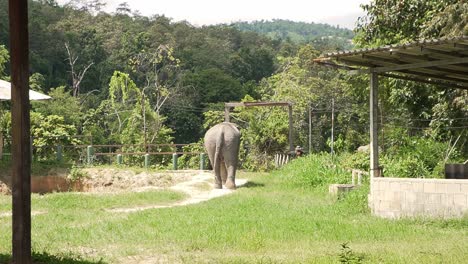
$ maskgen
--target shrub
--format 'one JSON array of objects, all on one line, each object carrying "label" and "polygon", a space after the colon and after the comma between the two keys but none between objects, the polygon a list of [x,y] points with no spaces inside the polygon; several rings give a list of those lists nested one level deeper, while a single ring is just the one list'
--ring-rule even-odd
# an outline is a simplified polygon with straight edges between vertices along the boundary
[{"label": "shrub", "polygon": [[323,186],[334,183],[346,183],[350,181],[350,173],[345,168],[341,167],[341,159],[339,156],[334,158],[328,154],[323,153],[321,154],[315,154],[296,159],[276,172],[274,174],[285,174],[284,176],[289,184],[293,186],[308,187],[316,187]]},{"label": "shrub", "polygon": [[[189,169],[198,169],[200,165],[200,155],[198,154],[188,154],[180,156],[179,155],[178,161],[178,165],[180,168]],[[201,140],[198,143],[185,146],[182,147],[183,152],[188,152],[205,153],[205,150]],[[206,169],[209,162],[208,157],[208,156],[209,155],[205,155],[205,167]]]},{"label": "shrub", "polygon": [[424,161],[410,155],[405,157],[400,157],[392,159],[386,156],[382,156],[381,163],[384,168],[384,172],[383,172],[385,176],[395,177],[410,178],[417,178],[426,177],[431,174],[428,169],[424,163]]},{"label": "shrub", "polygon": [[347,153],[343,154],[342,163],[343,161],[343,167],[349,169],[358,169],[364,171],[369,171],[370,169],[370,156],[369,152],[357,152],[355,153]]}]

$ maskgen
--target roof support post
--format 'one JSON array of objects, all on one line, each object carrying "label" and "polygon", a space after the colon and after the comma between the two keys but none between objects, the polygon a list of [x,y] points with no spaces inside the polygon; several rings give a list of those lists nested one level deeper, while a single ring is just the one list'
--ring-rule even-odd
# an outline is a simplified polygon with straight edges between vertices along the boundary
[{"label": "roof support post", "polygon": [[11,91],[12,107],[12,197],[13,201],[12,205],[12,263],[19,264],[31,264],[31,164],[30,131],[30,124],[29,81],[29,59],[28,16],[28,0],[9,0],[10,50],[11,48],[11,73],[12,87]]},{"label": "roof support post", "polygon": [[378,140],[378,116],[377,118],[378,112],[378,74],[371,70],[370,77],[370,173],[371,177],[380,177],[379,159]]}]

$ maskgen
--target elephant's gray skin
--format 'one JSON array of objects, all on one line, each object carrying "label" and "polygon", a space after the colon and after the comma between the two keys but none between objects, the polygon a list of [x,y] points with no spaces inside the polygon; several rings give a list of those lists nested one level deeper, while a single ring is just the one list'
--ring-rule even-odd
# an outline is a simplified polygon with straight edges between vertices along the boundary
[{"label": "elephant's gray skin", "polygon": [[223,184],[229,189],[236,189],[235,181],[236,169],[238,162],[238,157],[240,142],[240,132],[234,123],[224,122],[214,126],[207,131],[204,138],[205,147],[215,174],[215,188],[221,189]]}]

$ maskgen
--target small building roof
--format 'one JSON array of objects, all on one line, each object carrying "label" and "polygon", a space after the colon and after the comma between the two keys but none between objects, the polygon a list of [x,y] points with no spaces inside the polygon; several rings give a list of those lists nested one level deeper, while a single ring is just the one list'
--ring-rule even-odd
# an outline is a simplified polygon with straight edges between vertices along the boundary
[{"label": "small building roof", "polygon": [[[5,100],[11,100],[11,83],[3,80],[0,80],[0,101]],[[51,97],[47,95],[31,90],[29,90],[29,99],[32,100],[46,100],[51,99]]]},{"label": "small building roof", "polygon": [[363,71],[363,68],[368,68],[366,72],[375,72],[383,76],[412,80],[421,82],[439,84],[464,89],[468,89],[468,36],[463,36],[459,37],[435,39],[416,41],[404,44],[390,45],[374,48],[368,48],[346,51],[333,52],[325,54],[313,61],[323,65],[344,68],[350,70],[356,70]]}]

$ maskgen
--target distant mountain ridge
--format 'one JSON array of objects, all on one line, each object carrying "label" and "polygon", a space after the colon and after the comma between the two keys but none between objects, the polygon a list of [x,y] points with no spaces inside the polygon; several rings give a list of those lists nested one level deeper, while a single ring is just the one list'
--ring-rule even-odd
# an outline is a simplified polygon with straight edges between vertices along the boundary
[{"label": "distant mountain ridge", "polygon": [[278,19],[274,19],[270,21],[263,20],[250,22],[237,22],[230,24],[241,31],[251,31],[266,35],[274,39],[283,39],[281,40],[289,39],[296,43],[308,43],[318,39],[327,38],[338,38],[347,40],[351,40],[354,36],[353,31],[345,28],[341,28],[337,26],[333,26],[328,24],[316,23],[297,22],[288,20]]}]

